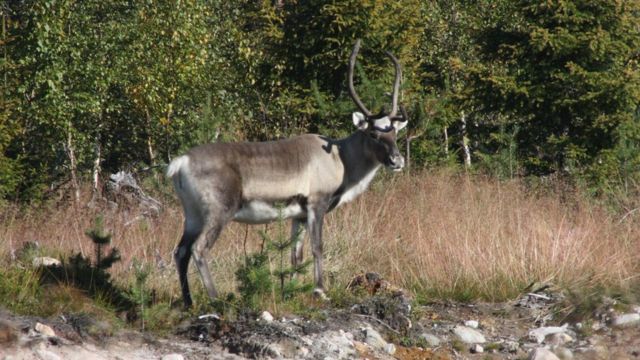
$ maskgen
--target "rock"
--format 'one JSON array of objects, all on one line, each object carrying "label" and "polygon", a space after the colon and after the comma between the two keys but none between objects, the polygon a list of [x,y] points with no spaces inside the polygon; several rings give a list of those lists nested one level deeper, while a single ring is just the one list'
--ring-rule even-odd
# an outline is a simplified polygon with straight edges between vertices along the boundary
[{"label": "rock", "polygon": [[32,262],[33,267],[44,267],[57,266],[61,266],[61,262],[57,259],[49,257],[35,257]]},{"label": "rock", "polygon": [[547,336],[558,333],[564,333],[569,325],[567,323],[561,327],[541,327],[530,331],[528,334],[529,339],[538,343],[539,344],[543,342]]},{"label": "rock", "polygon": [[392,343],[387,343],[387,344],[384,348],[385,352],[391,355],[395,354],[396,350],[396,348],[394,344]]},{"label": "rock", "polygon": [[613,318],[612,322],[612,326],[620,328],[636,326],[636,325],[640,324],[640,314],[636,313],[627,313],[629,314],[625,314],[619,315]]},{"label": "rock", "polygon": [[382,350],[386,350],[385,349],[388,344],[377,331],[369,327],[367,327],[363,329],[365,336],[365,343],[366,343],[374,348]]},{"label": "rock", "polygon": [[531,360],[560,360],[554,353],[549,350],[545,348],[536,348],[529,353],[528,359]]},{"label": "rock", "polygon": [[274,318],[268,311],[263,311],[260,316],[258,320],[261,320],[265,322],[271,322],[275,319]]},{"label": "rock", "polygon": [[476,344],[472,346],[470,350],[472,354],[473,353],[482,353],[484,352],[484,348],[480,345],[478,344]]},{"label": "rock", "polygon": [[309,347],[307,356],[299,352],[295,358],[316,358],[321,354],[325,356],[325,358],[330,359],[343,360],[357,358],[356,344],[359,342],[352,341],[353,336],[350,332],[338,331],[330,331],[318,333],[308,337],[303,337],[301,340]]},{"label": "rock", "polygon": [[420,335],[421,338],[425,340],[427,344],[431,347],[436,347],[440,345],[441,344],[441,340],[436,336],[432,334],[428,333],[424,333]]},{"label": "rock", "polygon": [[43,349],[38,349],[34,351],[38,356],[39,359],[44,360],[62,360],[62,358],[56,354],[47,350]]},{"label": "rock", "polygon": [[508,340],[503,343],[501,347],[501,351],[506,352],[512,353],[513,354],[518,353],[518,352],[520,348],[520,344],[517,342]]},{"label": "rock", "polygon": [[184,360],[184,356],[180,354],[174,353],[170,354],[169,354],[162,356],[161,360]]},{"label": "rock", "polygon": [[580,354],[580,359],[584,358],[593,359],[610,359],[609,352],[605,346],[599,345],[589,347],[584,347],[576,348],[575,351]]},{"label": "rock", "polygon": [[48,326],[38,322],[35,326],[35,329],[37,332],[47,336],[54,337],[56,336],[55,332],[52,328]]},{"label": "rock", "polygon": [[557,356],[559,358],[562,360],[572,360],[574,357],[572,351],[564,347],[556,347],[552,350]]},{"label": "rock", "polygon": [[545,338],[545,343],[555,346],[559,346],[574,341],[573,337],[565,333],[555,333],[550,335]]},{"label": "rock", "polygon": [[464,322],[464,325],[471,328],[476,329],[479,327],[479,322],[475,320],[468,320]]},{"label": "rock", "polygon": [[474,329],[464,326],[456,326],[452,331],[457,338],[461,341],[468,344],[485,343],[486,341],[485,337],[478,331]]}]

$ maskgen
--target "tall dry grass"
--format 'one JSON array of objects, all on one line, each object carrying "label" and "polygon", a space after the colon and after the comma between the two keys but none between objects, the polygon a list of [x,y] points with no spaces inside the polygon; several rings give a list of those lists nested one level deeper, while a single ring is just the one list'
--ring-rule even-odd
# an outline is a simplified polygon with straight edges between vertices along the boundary
[{"label": "tall dry grass", "polygon": [[[500,300],[514,296],[532,281],[551,281],[562,286],[584,288],[626,288],[638,283],[640,264],[640,229],[637,218],[628,217],[623,220],[592,203],[571,195],[562,200],[553,194],[531,195],[520,181],[503,182],[480,178],[468,178],[443,172],[434,174],[425,171],[410,175],[388,176],[375,182],[370,190],[358,199],[332,212],[325,220],[325,274],[329,286],[343,286],[354,274],[364,271],[375,271],[399,286],[440,298],[478,298]],[[85,233],[98,213],[104,214],[106,229],[113,233],[113,245],[121,250],[124,259],[112,269],[114,279],[125,282],[131,280],[133,259],[154,266],[152,285],[177,299],[179,292],[171,254],[182,232],[182,213],[177,203],[170,203],[156,219],[132,221],[132,214],[121,211],[89,209],[85,207],[19,211],[10,207],[4,209],[0,217],[0,254],[4,260],[25,242],[36,241],[48,251],[59,255],[79,252],[90,257],[94,250]],[[245,253],[258,251],[261,241],[258,230],[265,229],[273,234],[277,226],[251,226],[232,224],[227,228],[210,253],[211,268],[219,289],[230,292],[235,288],[234,275]],[[193,266],[190,272],[193,286],[199,287],[199,277]]]}]

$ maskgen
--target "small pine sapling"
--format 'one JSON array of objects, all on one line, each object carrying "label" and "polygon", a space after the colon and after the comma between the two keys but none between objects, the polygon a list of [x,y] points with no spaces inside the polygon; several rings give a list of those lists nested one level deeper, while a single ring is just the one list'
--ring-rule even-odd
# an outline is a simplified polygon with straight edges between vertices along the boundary
[{"label": "small pine sapling", "polygon": [[113,264],[121,259],[119,252],[116,248],[112,248],[108,255],[103,258],[103,248],[106,246],[111,244],[111,239],[112,235],[104,230],[104,220],[102,216],[97,216],[94,222],[94,226],[84,233],[91,239],[95,246],[95,267],[104,270],[109,269]]},{"label": "small pine sapling", "polygon": [[[311,264],[309,260],[295,266],[288,265],[288,254],[295,245],[296,236],[290,239],[286,234],[284,226],[284,220],[281,215],[276,223],[277,228],[275,237],[271,237],[264,231],[259,232],[263,242],[260,252],[245,257],[245,263],[236,272],[236,278],[239,283],[239,291],[242,298],[248,306],[255,307],[260,296],[278,291],[280,301],[284,301],[293,297],[297,294],[311,291],[314,285],[310,283],[302,283],[298,281],[299,275],[304,275]],[[273,269],[271,265],[275,263],[277,267]],[[274,282],[274,277],[277,281],[278,287]]]}]

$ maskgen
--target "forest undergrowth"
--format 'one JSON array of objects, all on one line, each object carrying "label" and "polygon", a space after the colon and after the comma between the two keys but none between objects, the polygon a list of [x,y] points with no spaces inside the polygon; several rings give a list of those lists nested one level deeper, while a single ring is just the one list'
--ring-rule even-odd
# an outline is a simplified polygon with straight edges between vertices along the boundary
[{"label": "forest undergrowth", "polygon": [[[515,298],[533,283],[552,283],[584,300],[599,296],[635,297],[640,269],[640,231],[637,214],[615,212],[574,191],[551,189],[539,190],[519,180],[504,181],[443,171],[438,172],[418,171],[411,174],[394,175],[385,174],[372,184],[372,188],[358,199],[330,213],[325,219],[324,244],[326,283],[335,297],[355,275],[365,272],[376,272],[396,286],[406,289],[419,301],[453,300],[458,301],[503,301]],[[39,285],[37,271],[25,266],[25,244],[29,243],[30,257],[49,256],[64,259],[78,253],[87,258],[94,256],[96,250],[86,234],[100,215],[105,230],[111,235],[111,247],[118,248],[121,259],[108,268],[111,281],[131,293],[144,294],[165,313],[157,317],[166,322],[168,309],[180,307],[180,292],[171,254],[183,231],[181,207],[173,197],[163,197],[164,207],[159,215],[150,218],[138,216],[134,208],[125,209],[99,204],[92,207],[69,204],[52,204],[37,208],[3,207],[0,218],[0,305],[18,312],[36,313],[40,301],[66,301],[73,304],[68,295],[82,292],[48,290]],[[276,237],[282,227],[277,224],[254,226],[233,223],[227,227],[208,255],[211,271],[218,287],[224,293],[237,292],[236,273],[247,257],[263,249],[265,236]],[[193,266],[189,273],[197,302],[203,311],[207,301],[196,270]],[[75,305],[48,306],[49,311],[81,310],[87,307],[81,302]],[[310,259],[308,238],[304,258]],[[287,311],[275,306],[271,310]]]}]

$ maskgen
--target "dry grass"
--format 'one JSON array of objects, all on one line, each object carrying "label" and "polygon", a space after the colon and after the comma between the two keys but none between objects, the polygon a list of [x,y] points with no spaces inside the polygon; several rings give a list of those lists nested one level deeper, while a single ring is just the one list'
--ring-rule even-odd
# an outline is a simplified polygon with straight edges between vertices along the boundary
[{"label": "dry grass", "polygon": [[[529,195],[520,182],[504,182],[439,173],[424,172],[408,176],[391,176],[375,183],[372,189],[355,201],[331,213],[325,220],[325,268],[329,286],[343,286],[356,272],[376,271],[395,284],[432,296],[447,298],[500,300],[514,296],[532,281],[552,281],[563,286],[590,288],[627,288],[637,283],[640,264],[640,228],[635,218],[622,221],[591,203],[577,199],[561,201],[552,195]],[[115,265],[112,272],[115,279],[125,282],[131,280],[133,259],[156,266],[151,285],[175,299],[180,298],[171,253],[182,232],[182,214],[176,203],[167,206],[159,218],[128,223],[132,217],[124,212],[104,211],[106,229],[113,233],[113,245],[121,249],[123,261]],[[94,252],[91,243],[84,234],[99,211],[82,207],[68,207],[63,209],[32,210],[20,213],[12,208],[5,208],[0,215],[0,256],[5,260],[12,249],[19,249],[25,241],[36,241],[49,251],[59,254],[79,252],[89,256]],[[246,225],[231,224],[210,253],[211,268],[220,290],[230,291],[235,288],[234,273],[243,257]],[[261,240],[257,233],[261,226],[248,228],[246,252],[258,251]],[[191,274],[192,284],[199,286],[198,275],[192,266]],[[269,232],[275,231],[276,225],[269,225]]]}]

